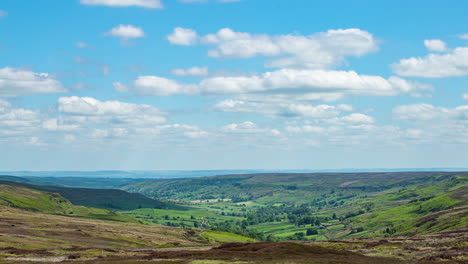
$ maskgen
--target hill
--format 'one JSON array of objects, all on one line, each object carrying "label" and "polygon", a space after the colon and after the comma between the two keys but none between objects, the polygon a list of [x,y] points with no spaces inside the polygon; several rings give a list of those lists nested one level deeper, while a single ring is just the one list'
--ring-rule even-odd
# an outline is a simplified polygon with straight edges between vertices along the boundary
[{"label": "hill", "polygon": [[[421,235],[468,227],[467,207],[468,172],[388,172],[386,173],[335,173],[313,174],[267,174],[231,175],[190,179],[163,180],[135,183],[122,188],[126,190],[143,193],[150,196],[181,201],[214,214],[203,219],[209,220],[210,228],[246,234],[265,240],[322,240],[333,239],[386,237],[402,235]],[[127,213],[140,219],[150,219],[154,222],[181,225],[195,225],[194,220],[187,217],[168,217],[157,211],[143,211],[135,210]]]},{"label": "hill", "polygon": [[[465,228],[442,233],[433,233],[429,236],[422,236],[413,234],[409,237],[397,237],[386,239],[357,239],[341,241],[306,242],[287,242],[231,243],[255,241],[243,236],[220,231],[219,227],[226,223],[221,222],[219,226],[213,226],[213,230],[169,227],[142,223],[130,217],[108,210],[76,206],[59,194],[30,189],[16,184],[6,185],[0,183],[0,262],[18,264],[32,261],[42,263],[60,262],[91,263],[174,263],[312,263],[358,263],[458,263],[465,261],[467,257],[463,250],[467,235]],[[449,218],[454,225],[449,225],[450,230],[465,224],[453,218],[458,214],[466,216],[466,197],[465,178],[458,176],[448,181],[442,181],[439,185],[425,188],[406,188],[394,193],[388,193],[355,201],[355,206],[368,205],[368,199],[383,199],[382,207],[376,206],[365,213],[340,220],[341,224],[371,225],[381,222],[385,224],[398,222],[388,217],[395,214],[394,209],[399,207],[386,203],[393,200],[400,201],[409,197],[414,199],[398,206],[411,206],[408,210],[399,209],[403,215],[411,214],[416,209],[427,216],[419,218],[413,217],[408,228],[395,231],[399,233],[415,230],[422,225],[436,226],[432,222],[440,217]],[[154,209],[138,209],[131,212],[141,211],[145,213],[156,211],[160,213],[179,212],[182,216],[186,213],[193,214],[198,210],[185,211]],[[271,209],[267,206],[257,207],[239,206],[257,213],[261,218],[260,210]],[[224,215],[228,223],[234,222],[240,216],[228,216]],[[294,207],[294,214],[298,212],[303,216],[303,207]],[[202,215],[208,208],[201,207],[197,213]],[[438,193],[423,199],[415,198]],[[214,215],[217,211],[212,208],[208,211]],[[220,246],[218,242],[232,242]],[[321,228],[320,232],[329,231]],[[213,204],[219,208],[219,203]],[[450,210],[449,215],[444,212]],[[354,234],[366,233],[362,231]]]},{"label": "hill", "polygon": [[180,210],[184,210],[185,208],[170,202],[149,198],[141,194],[129,193],[121,190],[113,189],[74,188],[55,186],[42,186],[25,183],[10,181],[0,180],[0,184],[14,186],[19,186],[35,190],[53,193],[57,193],[69,200],[72,204],[77,205],[114,210],[131,210],[141,208],[175,209]]},{"label": "hill", "polygon": [[22,209],[31,212],[35,212],[58,215],[64,215],[70,217],[80,217],[96,219],[101,219],[124,222],[135,223],[140,223],[136,219],[123,214],[103,209],[80,206],[73,205],[71,202],[56,193],[44,192],[18,186],[6,185],[0,184],[0,206]]},{"label": "hill", "polygon": [[[88,260],[93,263],[99,258],[110,256],[126,258],[144,256],[147,249],[187,247],[191,246],[204,247],[216,244],[220,241],[225,240],[238,242],[253,241],[252,239],[228,233],[212,232],[204,232],[197,230],[168,227],[157,225],[146,225],[131,217],[109,210],[74,205],[59,194],[40,191],[27,188],[20,186],[0,184],[0,263],[21,263],[32,261],[38,261],[47,263],[78,259]],[[222,239],[217,240],[222,235]]]},{"label": "hill", "polygon": [[25,176],[17,177],[19,176],[0,175],[0,180],[19,182],[35,185],[56,186],[78,188],[110,189],[115,189],[119,187],[133,183],[144,181],[150,179],[140,178],[131,178],[109,177],[97,177],[99,176],[91,177],[80,177],[76,176],[68,177],[66,172],[61,176]]},{"label": "hill", "polygon": [[210,200],[215,199],[229,199],[234,202],[253,201],[265,204],[283,203],[298,204],[310,202],[311,198],[333,191],[338,192],[344,197],[359,195],[366,193],[374,193],[396,188],[420,184],[427,185],[459,175],[468,175],[467,172],[383,172],[381,173],[278,173],[231,175],[198,178],[144,181],[124,186],[120,189],[132,192],[141,193],[149,197],[182,201]]}]

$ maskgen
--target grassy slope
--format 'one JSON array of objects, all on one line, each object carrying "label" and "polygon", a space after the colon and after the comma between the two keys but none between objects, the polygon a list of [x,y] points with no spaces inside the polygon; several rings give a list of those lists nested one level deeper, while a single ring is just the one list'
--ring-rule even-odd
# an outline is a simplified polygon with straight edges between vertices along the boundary
[{"label": "grassy slope", "polygon": [[83,188],[106,189],[115,189],[121,186],[126,185],[137,182],[144,181],[145,179],[124,178],[100,177],[76,177],[78,176],[67,177],[65,172],[63,177],[48,177],[26,176],[18,177],[16,176],[0,175],[0,180],[19,182],[35,185],[58,186],[64,187]]},{"label": "grassy slope", "polygon": [[0,205],[27,210],[28,211],[45,213],[49,214],[64,215],[74,217],[81,217],[97,219],[101,219],[117,221],[133,223],[137,223],[140,221],[126,215],[103,209],[85,207],[83,206],[76,206],[58,194],[54,193],[43,192],[18,186],[0,185]]},{"label": "grassy slope", "polygon": [[[39,191],[18,186],[0,185],[0,247],[31,248],[40,248],[46,245],[57,247],[86,246],[98,246],[108,240],[113,243],[104,243],[108,246],[134,244],[129,247],[150,246],[155,246],[174,242],[183,245],[202,245],[209,241],[216,242],[230,238],[234,241],[252,241],[251,239],[228,233],[219,234],[215,233],[201,237],[201,230],[192,230],[190,234],[180,228],[163,227],[158,225],[144,225],[138,220],[129,216],[107,210],[74,205],[58,194]],[[81,241],[78,237],[86,237],[85,241]],[[96,245],[94,245],[93,239],[96,239]]]},{"label": "grassy slope", "polygon": [[[305,238],[319,240],[352,237],[366,237],[421,234],[468,227],[466,205],[467,197],[461,194],[466,192],[468,173],[437,172],[411,173],[317,174],[275,174],[241,175],[155,181],[133,184],[124,188],[133,191],[140,191],[145,194],[177,200],[201,202],[200,208],[206,209],[220,217],[222,212],[238,212],[242,207],[232,202],[217,202],[217,199],[232,198],[243,196],[253,198],[245,208],[251,209],[255,206],[265,206],[289,202],[297,205],[319,197],[322,203],[318,206],[312,206],[314,216],[331,217],[334,212],[340,217],[359,211],[364,211],[356,216],[347,218],[342,221],[329,219],[321,222],[332,225],[318,231],[319,234]],[[311,226],[295,226],[287,221],[256,224],[249,228],[279,237],[285,237],[304,231]],[[329,206],[330,201],[345,202],[342,204]],[[154,217],[159,215],[146,214],[146,217]],[[212,199],[208,202],[202,199]],[[385,232],[388,227],[390,233]],[[358,228],[364,229],[357,232]]]},{"label": "grassy slope", "polygon": [[0,184],[15,186],[20,186],[36,190],[48,192],[57,193],[64,197],[76,205],[86,206],[100,208],[115,210],[129,210],[141,208],[151,208],[174,209],[178,209],[182,210],[186,208],[172,203],[155,199],[152,199],[140,194],[129,193],[121,190],[109,189],[74,188],[70,188],[57,186],[41,186],[24,183],[0,180]]},{"label": "grassy slope", "polygon": [[[201,234],[197,231],[189,234],[186,230],[178,228],[111,221],[55,215],[32,212],[10,207],[0,206],[0,263],[2,257],[35,256],[66,256],[73,253],[86,257],[101,255],[119,254],[118,251],[123,250],[129,251],[137,249],[148,248],[192,246],[203,246],[208,244],[198,236]],[[42,254],[47,250],[47,255]],[[130,254],[139,254],[135,252]]]},{"label": "grassy slope", "polygon": [[429,183],[452,177],[459,173],[453,172],[394,172],[390,173],[330,173],[286,174],[258,174],[232,175],[185,179],[161,180],[156,180],[131,184],[122,187],[123,190],[140,193],[152,197],[173,200],[189,201],[215,199],[228,199],[254,201],[265,204],[282,203],[291,203],[298,204],[309,201],[312,196],[318,196],[332,190],[339,190],[344,196],[383,191],[404,186]]},{"label": "grassy slope", "polygon": [[[356,227],[363,227],[364,231],[361,235],[367,236],[380,235],[385,235],[385,228],[393,229],[392,235],[408,235],[423,234],[443,231],[460,228],[464,228],[468,226],[468,201],[467,197],[468,189],[468,176],[451,182],[444,182],[438,185],[429,186],[424,188],[410,188],[395,194],[383,195],[374,199],[374,203],[377,201],[382,201],[383,206],[378,206],[368,213],[347,219],[347,222]],[[394,206],[384,206],[384,202],[393,201],[396,205]]]}]

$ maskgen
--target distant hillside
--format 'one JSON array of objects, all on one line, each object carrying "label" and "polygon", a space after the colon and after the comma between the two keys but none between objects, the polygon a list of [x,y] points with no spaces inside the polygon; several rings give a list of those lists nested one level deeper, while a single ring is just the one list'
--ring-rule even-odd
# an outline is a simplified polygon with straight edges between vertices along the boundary
[{"label": "distant hillside", "polygon": [[458,175],[468,175],[466,172],[383,172],[381,173],[278,173],[231,175],[185,179],[155,180],[135,183],[124,186],[120,189],[131,192],[140,193],[150,197],[165,199],[185,201],[216,199],[231,199],[236,202],[249,201],[255,201],[263,203],[306,203],[316,196],[335,190],[341,192],[345,196],[384,191],[390,189],[418,184],[427,185]]},{"label": "distant hillside", "polygon": [[[210,226],[222,230],[253,235],[265,240],[308,240],[317,241],[331,239],[342,239],[356,237],[386,237],[402,235],[418,235],[457,229],[468,227],[468,172],[388,172],[384,173],[330,173],[298,174],[265,174],[231,175],[190,179],[160,180],[132,184],[124,187],[125,190],[142,193],[151,197],[182,201],[215,214],[209,221]],[[192,219],[172,217],[165,217],[164,213],[134,210],[129,214],[140,219],[149,219],[154,222],[190,226]],[[221,222],[224,217],[231,217]]]},{"label": "distant hillside", "polygon": [[57,193],[69,200],[72,204],[114,210],[131,210],[141,208],[173,209],[179,209],[183,211],[184,207],[172,203],[150,198],[140,194],[130,193],[121,190],[109,189],[72,188],[53,186],[42,186],[25,183],[0,180],[0,184],[25,187],[31,189],[53,193]]},{"label": "distant hillside", "polygon": [[19,176],[0,175],[0,180],[20,182],[36,185],[56,186],[76,188],[83,188],[106,189],[116,189],[121,186],[150,179],[123,178],[115,177],[75,177],[59,176],[49,177],[41,176],[43,177],[33,176],[25,176],[17,177]]},{"label": "distant hillside", "polygon": [[439,232],[448,230],[459,229],[468,227],[468,177],[456,177],[451,180],[424,187],[411,187],[398,192],[399,193],[387,194],[362,200],[358,203],[363,207],[370,206],[370,210],[360,215],[351,217],[343,222],[352,225],[354,229],[361,228],[362,232],[356,236],[395,235],[400,235],[409,236]]},{"label": "distant hillside", "polygon": [[[199,236],[200,231],[192,230],[189,234],[186,230],[179,228],[141,224],[136,221],[121,221],[132,218],[119,214],[109,215],[107,210],[99,209],[90,209],[92,214],[86,216],[75,214],[67,214],[61,215],[21,209],[24,207],[28,209],[33,209],[40,204],[32,206],[23,204],[34,201],[47,202],[47,206],[39,209],[47,211],[56,209],[60,211],[62,207],[53,208],[53,204],[64,198],[52,197],[52,201],[47,201],[50,196],[33,190],[27,191],[24,187],[6,186],[12,192],[19,192],[19,195],[15,195],[14,201],[5,202],[4,197],[7,193],[4,187],[0,189],[0,217],[0,263],[29,263],[24,258],[40,261],[35,263],[51,263],[78,259],[80,263],[100,263],[97,257],[102,258],[108,256],[120,256],[122,260],[139,256],[143,257],[147,249],[152,248],[182,247],[193,246],[205,246],[209,243]],[[66,211],[70,209],[87,209],[80,206],[72,207],[62,206]],[[4,205],[11,202],[15,203],[15,207]],[[62,204],[68,203],[62,200]]]},{"label": "distant hillside", "polygon": [[123,222],[138,223],[139,221],[131,217],[104,209],[92,208],[74,205],[69,201],[56,193],[52,193],[35,190],[19,186],[5,185],[0,183],[0,206],[5,206],[35,212],[76,217],[82,217],[96,219],[110,220]]}]

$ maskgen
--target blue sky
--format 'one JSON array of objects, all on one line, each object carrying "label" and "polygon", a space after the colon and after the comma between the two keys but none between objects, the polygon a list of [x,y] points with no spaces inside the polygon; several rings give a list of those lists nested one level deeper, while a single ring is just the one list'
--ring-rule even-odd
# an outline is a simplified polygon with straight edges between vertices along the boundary
[{"label": "blue sky", "polygon": [[463,1],[382,1],[230,0],[3,0],[0,5],[0,166],[2,170],[90,170],[113,169],[129,170],[206,169],[300,169],[468,167],[468,19],[466,15],[468,4]]}]

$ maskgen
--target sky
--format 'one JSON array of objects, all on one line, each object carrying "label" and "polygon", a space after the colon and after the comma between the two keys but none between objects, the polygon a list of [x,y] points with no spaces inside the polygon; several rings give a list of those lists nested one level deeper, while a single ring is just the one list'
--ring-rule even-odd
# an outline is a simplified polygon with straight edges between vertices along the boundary
[{"label": "sky", "polygon": [[1,0],[0,5],[0,170],[188,170],[211,169],[301,169],[468,167],[468,2],[456,0],[373,1],[369,0],[343,1],[273,0]]}]

